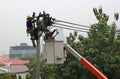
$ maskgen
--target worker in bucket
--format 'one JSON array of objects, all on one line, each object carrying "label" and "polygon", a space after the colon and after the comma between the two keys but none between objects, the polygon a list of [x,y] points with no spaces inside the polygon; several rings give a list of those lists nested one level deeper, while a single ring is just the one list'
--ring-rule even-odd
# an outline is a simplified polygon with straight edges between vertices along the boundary
[{"label": "worker in bucket", "polygon": [[49,31],[45,33],[44,41],[45,40],[54,40],[54,39],[58,33],[57,29],[52,30],[54,31]]}]

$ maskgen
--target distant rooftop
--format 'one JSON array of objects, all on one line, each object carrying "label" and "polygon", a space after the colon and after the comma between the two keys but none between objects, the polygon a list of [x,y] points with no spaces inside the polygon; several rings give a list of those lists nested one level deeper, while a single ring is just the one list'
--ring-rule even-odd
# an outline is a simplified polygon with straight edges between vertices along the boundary
[{"label": "distant rooftop", "polygon": [[[4,67],[5,66],[1,67],[0,72],[0,74],[5,74],[3,73],[10,72],[15,74],[18,73],[27,72],[28,70],[28,68],[24,65],[11,65],[13,66],[8,67],[10,66],[6,66]],[[3,68],[5,69],[3,71],[2,67]]]},{"label": "distant rooftop", "polygon": [[26,43],[20,43],[20,46],[28,46],[28,44]]},{"label": "distant rooftop", "polygon": [[16,59],[12,60],[0,60],[0,65],[22,65],[27,64],[31,61],[27,60],[17,60],[19,59],[15,60]]},{"label": "distant rooftop", "polygon": [[10,46],[10,49],[16,50],[20,50],[31,49],[31,50],[36,48],[32,47],[34,46],[30,46],[26,43],[20,43],[20,45],[18,46]]}]

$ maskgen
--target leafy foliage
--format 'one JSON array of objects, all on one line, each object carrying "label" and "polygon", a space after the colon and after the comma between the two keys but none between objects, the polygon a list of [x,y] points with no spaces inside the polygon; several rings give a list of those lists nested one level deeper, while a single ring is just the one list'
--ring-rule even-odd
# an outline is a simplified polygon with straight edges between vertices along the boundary
[{"label": "leafy foliage", "polygon": [[[52,79],[54,78],[56,74],[55,75],[55,71],[54,67],[55,69],[54,65],[49,65],[45,64],[44,60],[41,59],[40,62],[40,75],[42,79],[49,79],[47,78]],[[28,79],[30,78],[31,79],[35,79],[36,77],[36,65],[35,61],[31,61],[27,66],[29,69],[29,76],[30,74],[29,78],[27,75]]]},{"label": "leafy foliage", "polygon": [[20,58],[23,60],[27,60],[34,61],[36,56],[35,54],[27,54],[29,55],[24,55],[26,56]]},{"label": "leafy foliage", "polygon": [[[109,16],[103,12],[102,8],[96,9],[98,8],[93,8],[93,11],[97,20],[98,20],[98,23],[93,24],[90,29],[88,33],[88,37],[86,37],[86,38],[81,35],[78,35],[76,31],[73,35],[71,32],[68,38],[67,36],[67,41],[69,45],[73,48],[79,53],[82,55],[88,60],[102,72],[109,78],[107,79],[119,79],[120,75],[117,73],[120,73],[120,39],[119,34],[116,39],[115,35],[116,29],[116,25],[114,21],[111,25],[108,25]],[[79,63],[75,58],[68,53],[67,60],[65,64],[63,65],[58,66],[58,74],[62,75],[62,77],[57,79],[96,79],[96,77],[92,74],[85,68],[80,64]]]},{"label": "leafy foliage", "polygon": [[0,75],[0,79],[16,79],[16,76],[11,73],[6,73],[2,75]]}]

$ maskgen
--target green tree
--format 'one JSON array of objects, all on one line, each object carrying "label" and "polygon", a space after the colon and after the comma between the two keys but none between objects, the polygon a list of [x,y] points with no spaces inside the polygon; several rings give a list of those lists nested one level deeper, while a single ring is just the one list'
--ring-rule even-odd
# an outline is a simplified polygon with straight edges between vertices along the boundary
[{"label": "green tree", "polygon": [[11,73],[6,73],[2,75],[0,75],[0,79],[16,79],[16,76]]},{"label": "green tree", "polygon": [[[119,79],[120,75],[117,73],[120,73],[120,49],[120,35],[118,35],[116,39],[115,35],[116,29],[116,25],[113,21],[111,25],[108,24],[109,16],[103,12],[102,8],[96,9],[98,8],[93,8],[93,11],[97,20],[98,20],[98,23],[92,24],[90,29],[88,33],[88,37],[86,37],[86,38],[81,35],[77,35],[77,32],[74,32],[74,34],[70,33],[69,37],[67,37],[67,41],[69,45],[73,48],[79,53],[82,55],[88,60],[102,72],[109,78],[107,79]],[[65,64],[64,65],[60,65],[56,67],[57,74],[59,78],[57,79],[96,79],[96,77],[92,74],[85,68],[80,64],[79,63],[73,56],[68,53],[67,56],[67,60]],[[115,17],[117,18],[116,21],[118,18],[117,14]]]},{"label": "green tree", "polygon": [[27,74],[26,77],[26,79],[31,79],[30,76],[30,74]]},{"label": "green tree", "polygon": [[[88,36],[87,40],[89,40],[87,44],[84,43],[84,47],[85,46],[87,50],[90,50],[87,52],[91,52],[93,54],[94,52],[94,55],[90,58],[94,58],[95,60],[96,61],[91,60],[91,62],[94,62],[97,66],[95,67],[97,67],[110,79],[119,79],[119,77],[117,73],[118,72],[120,72],[119,65],[120,62],[116,62],[116,55],[119,59],[119,54],[120,50],[118,50],[120,42],[119,44],[119,42],[118,38],[115,38],[116,26],[115,22],[114,22],[110,25],[108,25],[109,16],[104,13],[101,12],[100,14],[99,9],[94,8],[93,10],[96,17],[98,21],[98,23],[93,24],[91,27],[90,31],[88,32]],[[85,49],[84,52],[86,53]],[[118,17],[117,15],[116,17]],[[89,56],[91,56],[90,54]]]},{"label": "green tree", "polygon": [[[120,39],[116,38],[115,39],[116,25],[114,21],[111,25],[108,25],[109,16],[101,11],[103,10],[101,9],[94,8],[93,11],[97,20],[98,20],[98,23],[93,24],[90,29],[88,33],[88,37],[86,38],[85,38],[81,36],[79,36],[79,41],[80,41],[82,46],[83,46],[81,51],[83,52],[83,56],[85,56],[90,62],[94,63],[94,65],[110,79],[119,79],[118,71],[120,74],[120,69],[118,60],[119,60],[120,56],[119,57],[120,50],[118,50],[120,46],[120,42],[119,44]],[[117,56],[118,59],[116,59]]]},{"label": "green tree", "polygon": [[[42,79],[54,79],[55,75],[55,68],[54,70],[55,66],[53,65],[51,65],[45,64],[44,60],[41,59],[40,62],[40,75]],[[29,68],[29,71],[30,79],[34,79],[36,76],[36,65],[35,61],[30,62],[28,65],[27,63],[27,67]]]},{"label": "green tree", "polygon": [[23,60],[27,60],[34,61],[36,56],[35,54],[27,54],[29,55],[24,55],[26,56],[20,58]]}]

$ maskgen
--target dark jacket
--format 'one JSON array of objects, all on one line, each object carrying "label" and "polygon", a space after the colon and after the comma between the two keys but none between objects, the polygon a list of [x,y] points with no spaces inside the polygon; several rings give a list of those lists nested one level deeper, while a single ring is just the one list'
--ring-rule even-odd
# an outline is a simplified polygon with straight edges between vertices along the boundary
[{"label": "dark jacket", "polygon": [[27,29],[31,29],[35,26],[32,24],[36,21],[32,19],[34,18],[29,18],[31,19],[27,19],[26,23]]}]

